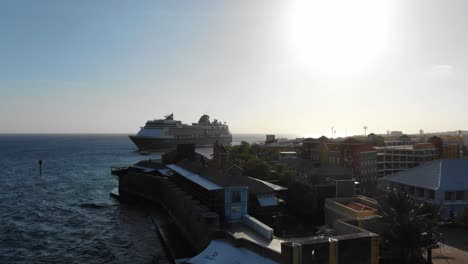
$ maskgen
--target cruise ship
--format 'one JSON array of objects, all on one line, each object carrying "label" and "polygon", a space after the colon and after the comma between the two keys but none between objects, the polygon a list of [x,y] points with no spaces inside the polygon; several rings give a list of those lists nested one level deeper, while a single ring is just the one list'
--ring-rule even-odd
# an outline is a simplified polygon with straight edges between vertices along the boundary
[{"label": "cruise ship", "polygon": [[163,119],[158,119],[147,121],[145,126],[135,135],[130,135],[129,138],[131,139],[141,152],[151,152],[163,150],[174,149],[179,144],[194,144],[197,146],[211,146],[217,141],[222,144],[229,145],[232,143],[232,135],[225,121],[223,124],[215,119],[211,122],[208,115],[201,116],[198,123],[184,124],[180,121],[174,120],[173,114],[169,114]]}]

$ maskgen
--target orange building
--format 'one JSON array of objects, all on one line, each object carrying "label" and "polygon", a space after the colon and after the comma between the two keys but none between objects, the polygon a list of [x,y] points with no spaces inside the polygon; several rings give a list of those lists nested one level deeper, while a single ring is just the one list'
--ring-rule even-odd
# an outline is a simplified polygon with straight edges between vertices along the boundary
[{"label": "orange building", "polygon": [[461,156],[461,152],[464,141],[463,137],[451,136],[443,136],[439,137],[437,136],[433,136],[426,141],[433,144],[436,148],[437,152],[437,159],[459,159]]}]

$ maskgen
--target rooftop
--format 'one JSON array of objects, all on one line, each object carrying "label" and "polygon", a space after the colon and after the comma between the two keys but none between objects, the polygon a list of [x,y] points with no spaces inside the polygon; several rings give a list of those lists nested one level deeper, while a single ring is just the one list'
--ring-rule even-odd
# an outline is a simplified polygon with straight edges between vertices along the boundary
[{"label": "rooftop", "polygon": [[383,178],[383,180],[395,183],[428,189],[433,190],[437,190],[441,188],[444,190],[468,190],[468,159],[458,159],[456,160],[439,160],[430,162],[417,167],[388,176]]},{"label": "rooftop", "polygon": [[182,176],[191,181],[203,187],[208,190],[218,190],[223,189],[222,187],[208,180],[201,176],[174,164],[169,164],[171,165],[167,165],[167,167],[173,170]]},{"label": "rooftop", "polygon": [[374,147],[375,149],[380,150],[386,150],[384,149],[392,150],[390,149],[397,150],[405,150],[424,149],[435,149],[434,145],[433,145],[430,143],[417,143],[419,144],[409,145],[400,145],[386,146],[382,146]]},{"label": "rooftop", "polygon": [[198,176],[206,181],[210,182],[218,186],[223,187],[244,186],[248,187],[249,191],[257,194],[264,193],[270,193],[274,192],[277,185],[271,184],[265,184],[265,182],[257,180],[247,176],[239,175],[234,175],[205,166],[203,166],[199,160],[192,160],[186,159],[173,164],[176,166],[181,168],[185,171],[187,171]]},{"label": "rooftop", "polygon": [[326,208],[333,210],[338,211],[351,217],[356,217],[360,218],[373,217],[378,216],[377,214],[378,210],[378,206],[377,201],[367,197],[358,195],[353,197],[333,198],[326,198]]},{"label": "rooftop", "polygon": [[341,204],[356,211],[376,211],[376,208],[371,207],[363,204],[359,202],[343,202],[339,203]]}]

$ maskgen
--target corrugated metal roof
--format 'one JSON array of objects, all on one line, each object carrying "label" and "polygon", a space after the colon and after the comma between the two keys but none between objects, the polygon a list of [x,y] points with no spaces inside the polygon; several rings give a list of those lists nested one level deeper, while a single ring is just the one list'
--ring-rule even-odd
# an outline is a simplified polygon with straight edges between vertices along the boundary
[{"label": "corrugated metal roof", "polygon": [[130,167],[141,170],[144,172],[148,173],[149,172],[153,172],[157,170],[158,169],[144,167],[135,165],[134,165]]},{"label": "corrugated metal roof", "polygon": [[287,190],[287,188],[282,186],[276,185],[276,184],[261,180],[256,178],[251,177],[247,177],[251,179],[262,183],[273,189],[274,191],[278,191]]},{"label": "corrugated metal roof", "polygon": [[262,207],[265,206],[277,206],[278,204],[276,197],[273,195],[258,195],[257,198],[259,202]]},{"label": "corrugated metal roof", "polygon": [[191,181],[199,185],[208,190],[219,190],[224,188],[204,178],[185,169],[174,164],[169,164],[171,165],[167,165],[167,167],[173,170],[182,176]]},{"label": "corrugated metal roof", "polygon": [[190,160],[186,159],[181,161],[177,162],[177,166],[192,172],[209,181],[223,187],[232,187],[247,186],[249,190],[249,193],[261,194],[270,193],[274,191],[271,187],[259,181],[251,179],[250,177],[244,176],[234,175],[208,167],[203,167],[199,160]]},{"label": "corrugated metal roof", "polygon": [[434,190],[441,188],[444,190],[468,190],[468,160],[464,159],[457,160],[438,160],[404,171],[383,178],[383,180],[406,185]]}]

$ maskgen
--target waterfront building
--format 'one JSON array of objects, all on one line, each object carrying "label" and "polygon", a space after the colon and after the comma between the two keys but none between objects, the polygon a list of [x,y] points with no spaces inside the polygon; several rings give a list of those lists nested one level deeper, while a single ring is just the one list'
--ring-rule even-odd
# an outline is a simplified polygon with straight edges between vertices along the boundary
[{"label": "waterfront building", "polygon": [[227,222],[237,221],[241,221],[247,213],[267,223],[271,222],[273,216],[278,212],[278,201],[276,196],[276,192],[285,191],[286,188],[247,176],[239,175],[233,175],[223,171],[219,171],[202,164],[199,160],[185,159],[173,164],[168,164],[167,167],[174,171],[173,179],[179,186],[183,186],[185,190],[212,210],[224,216]]},{"label": "waterfront building", "polygon": [[468,160],[464,159],[453,160],[449,159],[433,161],[414,168],[385,177],[382,180],[387,188],[393,188],[405,191],[417,199],[423,200],[441,206],[442,211],[441,215],[446,218],[451,217],[459,218],[468,203]]}]

